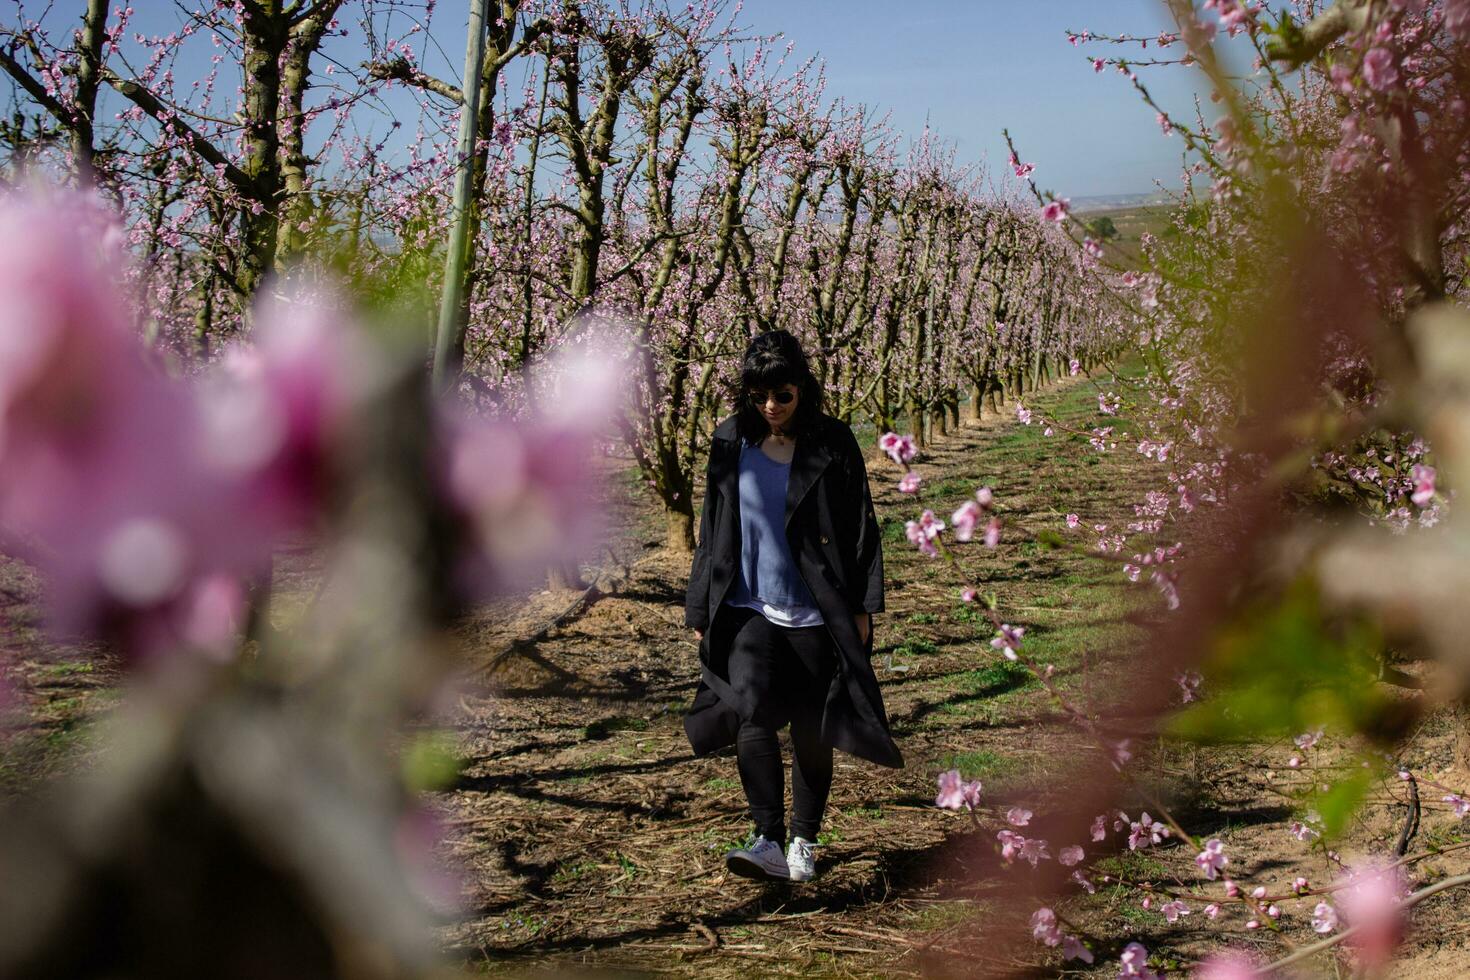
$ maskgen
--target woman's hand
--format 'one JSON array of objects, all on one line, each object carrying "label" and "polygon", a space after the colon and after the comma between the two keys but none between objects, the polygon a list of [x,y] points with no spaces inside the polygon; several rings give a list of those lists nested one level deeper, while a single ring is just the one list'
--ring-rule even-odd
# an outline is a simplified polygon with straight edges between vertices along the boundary
[{"label": "woman's hand", "polygon": [[861,641],[865,645],[868,641],[871,629],[871,615],[865,611],[854,615],[855,624]]},{"label": "woman's hand", "polygon": [[702,641],[703,635],[703,630],[694,630],[697,641]]}]

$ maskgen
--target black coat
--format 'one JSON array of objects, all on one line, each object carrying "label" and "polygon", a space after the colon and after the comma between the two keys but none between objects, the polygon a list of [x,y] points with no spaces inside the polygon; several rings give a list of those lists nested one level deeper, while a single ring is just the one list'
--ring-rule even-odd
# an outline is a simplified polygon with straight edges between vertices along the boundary
[{"label": "black coat", "polygon": [[[796,439],[786,498],[786,535],[798,572],[815,599],[837,653],[838,667],[827,695],[822,724],[823,742],[851,754],[896,769],[904,764],[890,733],[881,695],[871,663],[872,629],[866,643],[861,642],[853,616],[859,612],[878,613],[884,610],[882,549],[862,452],[848,425],[822,414],[814,427]],[[700,528],[686,598],[686,626],[705,632],[700,646],[701,680],[684,725],[696,756],[734,743],[741,716],[750,717],[750,706],[741,706],[727,679],[733,609],[722,604],[740,572],[741,542],[739,511],[738,468],[741,446],[734,415],[717,426],[712,439]]]}]

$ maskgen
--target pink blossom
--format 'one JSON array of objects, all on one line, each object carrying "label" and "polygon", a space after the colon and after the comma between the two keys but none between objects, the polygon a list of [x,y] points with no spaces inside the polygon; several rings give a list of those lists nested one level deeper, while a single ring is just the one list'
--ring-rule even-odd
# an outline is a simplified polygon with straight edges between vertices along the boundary
[{"label": "pink blossom", "polygon": [[992,517],[987,523],[983,533],[982,542],[986,548],[993,549],[997,547],[1000,539],[1001,524],[998,518]]},{"label": "pink blossom", "polygon": [[1106,814],[1099,814],[1093,821],[1091,827],[1091,841],[1098,842],[1104,840],[1106,836]]},{"label": "pink blossom", "polygon": [[1035,912],[1031,918],[1032,935],[1039,941],[1048,946],[1058,946],[1062,940],[1062,934],[1055,913],[1049,908],[1042,907]]},{"label": "pink blossom", "polygon": [[1062,940],[1062,953],[1066,959],[1079,959],[1086,963],[1091,964],[1095,961],[1092,953],[1077,937],[1070,935],[1065,935]]},{"label": "pink blossom", "polygon": [[904,493],[912,494],[917,492],[922,482],[922,478],[916,470],[908,470],[903,475],[898,485],[898,489]]},{"label": "pink blossom", "polygon": [[916,454],[916,446],[911,435],[900,436],[892,432],[886,432],[879,438],[878,447],[900,465],[910,463]]},{"label": "pink blossom", "polygon": [[1311,749],[1318,743],[1323,736],[1324,730],[1320,728],[1299,735],[1294,738],[1294,744],[1304,751]]},{"label": "pink blossom", "polygon": [[1224,853],[1222,841],[1217,838],[1212,838],[1204,844],[1204,849],[1198,853],[1195,860],[1201,871],[1209,880],[1214,880],[1229,862],[1229,858]]},{"label": "pink blossom", "polygon": [[1073,357],[1069,362],[1069,376],[1075,376],[1081,371],[1081,365],[1079,360]]},{"label": "pink blossom", "polygon": [[1201,963],[1193,975],[1193,980],[1256,980],[1260,975],[1260,971],[1253,960],[1241,953],[1230,952],[1212,956]]},{"label": "pink blossom", "polygon": [[1063,866],[1070,867],[1074,866],[1082,862],[1085,857],[1085,853],[1082,847],[1075,845],[1071,845],[1061,849],[1058,855],[1058,860]]},{"label": "pink blossom", "polygon": [[1429,505],[1435,494],[1436,469],[1422,464],[1415,464],[1411,471],[1411,477],[1416,485],[1410,498],[1413,503],[1421,508]]},{"label": "pink blossom", "polygon": [[1080,525],[1080,516],[1074,513],[1070,513],[1066,515],[1066,524],[1069,529],[1077,529]]},{"label": "pink blossom", "polygon": [[1462,796],[1456,793],[1451,793],[1443,797],[1443,801],[1450,804],[1456,817],[1462,819],[1470,815],[1470,800],[1467,800]]},{"label": "pink blossom", "polygon": [[1316,932],[1324,934],[1334,931],[1338,927],[1339,921],[1338,914],[1332,905],[1324,901],[1317,904],[1313,911],[1312,921],[1312,927]]},{"label": "pink blossom", "polygon": [[1307,842],[1312,840],[1321,835],[1317,831],[1310,826],[1300,821],[1293,821],[1289,827],[1289,831],[1293,837],[1300,841]]},{"label": "pink blossom", "polygon": [[1175,679],[1181,691],[1181,698],[1184,703],[1189,703],[1198,700],[1198,690],[1203,681],[1202,675],[1198,671],[1189,670],[1177,673]]},{"label": "pink blossom", "polygon": [[974,601],[977,595],[976,590],[970,587],[961,588],[960,597],[963,602],[969,603]]},{"label": "pink blossom", "polygon": [[922,553],[935,558],[939,553],[933,543],[945,526],[943,522],[938,520],[931,510],[925,509],[918,521],[908,521],[905,526],[907,539],[918,548]]},{"label": "pink blossom", "polygon": [[1032,420],[1032,413],[1023,404],[1018,402],[1016,409],[1016,414],[1019,421],[1023,424],[1030,425]]},{"label": "pink blossom", "polygon": [[1009,660],[1018,660],[1016,653],[1020,648],[1022,638],[1027,630],[1023,627],[1013,627],[1008,624],[1002,624],[999,633],[991,642],[992,647],[1001,651]]},{"label": "pink blossom", "polygon": [[1403,883],[1397,868],[1367,862],[1349,872],[1345,887],[1337,892],[1339,909],[1347,924],[1356,931],[1350,941],[1370,967],[1385,962],[1399,940],[1401,914],[1399,905]]},{"label": "pink blossom", "polygon": [[1158,975],[1147,967],[1148,950],[1136,941],[1127,945],[1120,957],[1120,965],[1119,980],[1131,980],[1135,978],[1139,980],[1158,980]]},{"label": "pink blossom", "polygon": [[988,510],[993,506],[994,500],[993,490],[987,486],[983,486],[975,492],[975,500],[982,509]]},{"label": "pink blossom", "polygon": [[1008,823],[1016,827],[1023,827],[1028,825],[1033,815],[1033,811],[1019,807],[1013,807],[1008,810],[1006,817]]},{"label": "pink blossom", "polygon": [[1168,922],[1172,923],[1177,922],[1180,917],[1191,914],[1190,910],[1184,902],[1176,899],[1162,905],[1159,910],[1164,916]]},{"label": "pink blossom", "polygon": [[1022,843],[1020,853],[1021,858],[1029,862],[1034,868],[1040,860],[1050,858],[1047,840],[1025,838]]},{"label": "pink blossom", "polygon": [[1041,213],[1043,219],[1050,222],[1061,222],[1067,217],[1070,207],[1070,201],[1066,198],[1055,198],[1043,206]]},{"label": "pink blossom", "polygon": [[1158,844],[1169,835],[1169,828],[1161,823],[1157,822],[1145,811],[1140,815],[1140,820],[1131,824],[1131,830],[1129,840],[1129,849],[1133,850]]},{"label": "pink blossom", "polygon": [[962,807],[971,811],[978,805],[982,786],[980,780],[966,781],[962,779],[959,770],[953,769],[940,774],[938,778],[939,792],[934,803],[939,808],[958,810]]},{"label": "pink blossom", "polygon": [[952,515],[952,523],[956,540],[962,542],[968,542],[972,539],[974,531],[982,515],[982,511],[977,503],[972,500],[964,502]]},{"label": "pink blossom", "polygon": [[1369,87],[1379,92],[1387,92],[1399,84],[1400,76],[1393,51],[1383,47],[1374,47],[1363,57],[1362,68],[1363,76]]},{"label": "pink blossom", "polygon": [[0,208],[0,331],[0,527],[14,535],[19,549],[45,575],[52,625],[63,633],[106,630],[129,658],[230,640],[238,610],[215,577],[260,569],[271,545],[270,532],[239,511],[241,496],[200,450],[204,427],[189,389],[147,364],[125,311],[131,304],[118,285],[122,271],[107,217],[80,195],[12,194]]}]

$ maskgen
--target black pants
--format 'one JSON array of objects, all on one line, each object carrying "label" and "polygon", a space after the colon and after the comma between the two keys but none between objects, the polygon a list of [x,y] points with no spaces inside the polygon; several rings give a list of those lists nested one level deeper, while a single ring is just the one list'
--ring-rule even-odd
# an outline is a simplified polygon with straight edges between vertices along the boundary
[{"label": "black pants", "polygon": [[737,741],[738,768],[757,833],[780,844],[786,843],[783,765],[777,733],[789,721],[794,753],[792,772],[792,834],[815,842],[833,778],[833,749],[821,741],[820,727],[829,685],[836,669],[836,658],[826,626],[789,628],[772,624],[753,608],[734,608],[734,635],[728,661],[730,684],[754,710],[750,719],[742,719]]}]

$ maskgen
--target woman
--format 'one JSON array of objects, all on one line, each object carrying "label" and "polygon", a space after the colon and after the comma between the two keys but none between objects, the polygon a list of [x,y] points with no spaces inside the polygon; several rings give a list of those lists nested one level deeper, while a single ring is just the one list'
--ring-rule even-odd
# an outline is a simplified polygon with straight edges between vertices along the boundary
[{"label": "woman", "polygon": [[[785,330],[757,336],[744,356],[737,412],[714,429],[700,530],[687,593],[686,622],[700,640],[701,681],[684,724],[696,756],[735,743],[739,770],[755,827],[754,843],[726,854],[729,870],[747,877],[803,881],[814,877],[813,851],[831,783],[833,748],[886,766],[902,767],[902,758],[890,734],[878,685],[869,661],[872,650],[872,614],[884,610],[881,542],[861,451],[848,425],[821,413],[822,393],[798,341]],[[794,752],[792,838],[786,847],[784,780],[777,731],[789,722]]]}]

